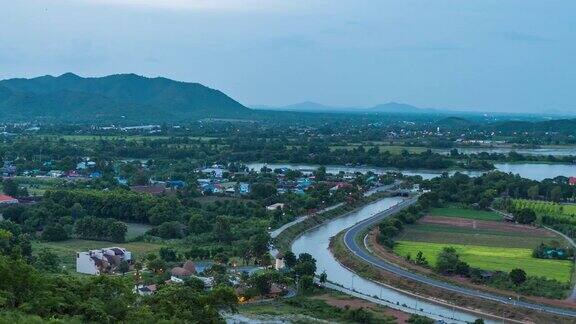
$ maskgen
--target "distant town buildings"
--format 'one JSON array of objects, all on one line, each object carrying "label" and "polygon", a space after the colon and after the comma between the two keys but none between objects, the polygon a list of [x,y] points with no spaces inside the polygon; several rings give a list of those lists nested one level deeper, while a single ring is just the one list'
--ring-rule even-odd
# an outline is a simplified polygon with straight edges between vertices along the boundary
[{"label": "distant town buildings", "polygon": [[0,205],[5,205],[16,204],[19,202],[18,199],[12,197],[8,195],[4,195],[0,194]]}]

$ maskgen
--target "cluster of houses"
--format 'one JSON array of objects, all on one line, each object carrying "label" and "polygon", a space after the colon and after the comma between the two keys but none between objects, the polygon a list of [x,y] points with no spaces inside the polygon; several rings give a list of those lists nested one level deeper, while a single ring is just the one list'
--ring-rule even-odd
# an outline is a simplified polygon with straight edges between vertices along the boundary
[{"label": "cluster of houses", "polygon": [[11,161],[4,161],[3,165],[0,169],[0,172],[3,177],[11,177],[16,175],[17,170],[16,166],[13,165]]},{"label": "cluster of houses", "polygon": [[235,194],[245,195],[250,193],[250,184],[244,182],[228,181],[225,179],[220,180],[216,179],[211,179],[206,178],[197,180],[199,190],[203,193],[222,194],[237,195]]},{"label": "cluster of houses", "polygon": [[[76,272],[91,275],[115,274],[119,272],[118,268],[122,262],[126,262],[130,270],[133,269],[133,257],[131,252],[121,247],[109,247],[107,248],[97,249],[81,252],[77,252],[76,259]],[[187,259],[183,264],[173,267],[170,271],[170,278],[165,281],[164,284],[182,284],[188,279],[195,278],[201,281],[206,289],[212,289],[215,285],[215,281],[214,277],[203,275],[207,265],[197,265],[193,262]],[[241,271],[250,274],[258,270],[263,269],[262,267],[249,267],[248,269],[236,268],[231,271],[230,284],[234,286],[237,293],[240,297],[240,302],[245,302],[250,298],[245,294],[249,286],[240,280]],[[143,284],[141,283],[134,286],[134,293],[145,296],[154,294],[158,290],[158,285],[154,284]],[[274,283],[266,297],[271,298],[278,297],[286,293],[288,287]],[[281,269],[283,265],[279,267],[277,258],[276,269]]]},{"label": "cluster of houses", "polygon": [[279,194],[284,194],[289,192],[293,192],[297,194],[303,194],[308,188],[314,184],[315,180],[315,176],[301,177],[293,181],[285,179],[284,173],[278,173],[279,181],[277,186],[277,190]]},{"label": "cluster of houses", "polygon": [[150,194],[156,196],[162,195],[186,187],[186,182],[179,180],[158,181],[150,179],[147,185],[142,185],[130,186],[130,189],[135,192]]},{"label": "cluster of houses", "polygon": [[246,195],[250,193],[251,189],[250,184],[245,182],[230,181],[227,177],[229,176],[230,172],[221,165],[215,164],[212,166],[198,170],[204,177],[197,180],[199,190],[205,194],[217,194],[240,195]]},{"label": "cluster of houses", "polygon": [[[47,161],[43,163],[43,167],[49,171],[44,171],[39,169],[25,170],[20,173],[23,176],[42,178],[64,178],[68,180],[81,180],[96,179],[102,177],[102,172],[96,170],[96,163],[87,158],[77,164],[75,169],[64,171],[63,170],[51,169],[53,162],[51,161]],[[0,167],[0,172],[3,177],[12,177],[18,175],[18,170],[12,161],[5,161],[1,169]]]}]

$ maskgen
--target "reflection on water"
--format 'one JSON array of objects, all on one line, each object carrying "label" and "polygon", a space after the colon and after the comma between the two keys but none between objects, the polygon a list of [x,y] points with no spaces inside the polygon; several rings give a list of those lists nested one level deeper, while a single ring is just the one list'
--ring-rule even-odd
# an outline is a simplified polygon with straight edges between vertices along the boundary
[{"label": "reflection on water", "polygon": [[[556,164],[534,163],[497,163],[495,166],[497,170],[504,172],[511,172],[519,175],[524,178],[540,181],[547,178],[553,178],[559,176],[566,176],[564,177],[576,176],[576,164]],[[431,179],[439,176],[444,172],[440,170],[428,171],[430,170],[399,170],[390,168],[368,167],[338,166],[336,165],[330,165],[325,167],[328,173],[335,174],[340,172],[351,173],[357,172],[364,173],[370,171],[376,174],[383,174],[387,172],[401,172],[406,176],[420,175],[424,179]],[[248,169],[259,171],[264,165],[271,169],[282,168],[296,169],[305,172],[311,172],[319,166],[306,164],[256,163],[247,163]],[[458,171],[471,176],[479,176],[484,172],[478,171]],[[449,174],[454,174],[456,171],[450,171]]]},{"label": "reflection on water", "polygon": [[[482,148],[476,147],[462,147],[456,148],[459,153],[470,154],[476,154],[484,152],[492,154],[496,153],[499,154],[507,154],[513,151],[517,153],[522,155],[541,156],[576,156],[576,147],[548,148],[524,149],[520,148],[492,147],[486,147]],[[432,149],[432,151],[442,154],[449,154],[452,149]]]},{"label": "reflection on water", "polygon": [[[387,168],[360,166],[326,165],[326,172],[332,174],[337,174],[341,172],[348,173],[356,173],[354,172],[366,173],[370,171],[376,174],[384,174],[387,172],[401,172],[405,175],[410,176],[420,175],[424,179],[431,179],[440,175],[444,172],[441,170],[400,170],[392,168]],[[317,165],[303,164],[264,163],[246,163],[247,167],[251,170],[259,171],[263,167],[265,166],[271,169],[285,168],[299,170],[305,173],[311,172],[319,167]],[[476,176],[482,173],[478,171],[464,171],[460,172],[473,176]],[[455,173],[454,171],[450,171],[449,174]]]},{"label": "reflection on water", "polygon": [[576,176],[576,164],[553,164],[537,163],[539,164],[521,163],[517,164],[511,163],[503,163],[501,164],[495,164],[497,169],[503,172],[517,174],[524,178],[540,181],[549,178],[554,178],[560,176],[569,177]]}]

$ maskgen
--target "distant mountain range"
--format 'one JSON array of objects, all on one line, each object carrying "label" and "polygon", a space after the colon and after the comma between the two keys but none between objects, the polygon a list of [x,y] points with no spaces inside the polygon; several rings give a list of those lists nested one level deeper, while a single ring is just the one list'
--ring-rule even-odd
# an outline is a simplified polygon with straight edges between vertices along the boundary
[{"label": "distant mountain range", "polygon": [[[120,74],[101,77],[84,78],[72,73],[67,73],[57,77],[51,76],[44,76],[28,79],[21,78],[0,80],[0,121],[29,121],[84,122],[96,123],[109,122],[148,123],[171,122],[181,122],[206,118],[227,119],[244,119],[277,118],[282,113],[268,113],[256,111],[245,106],[218,90],[212,89],[198,83],[180,82],[161,77],[149,78],[133,74]],[[423,114],[442,116],[469,115],[478,116],[482,113],[441,109],[421,108],[407,104],[391,102],[370,107],[334,107],[312,102],[305,102],[281,107],[263,106],[253,106],[254,109],[273,111],[328,113]]]},{"label": "distant mountain range", "polygon": [[164,78],[148,78],[132,74],[122,74],[93,78],[83,78],[70,72],[57,77],[45,76],[29,79],[9,79],[0,81],[0,120],[46,120],[69,121],[120,121],[124,120],[148,122],[174,121],[204,118],[240,118],[250,116],[252,111],[220,91],[209,88],[197,83],[180,82]]},{"label": "distant mountain range", "polygon": [[453,113],[456,111],[441,110],[426,108],[421,108],[407,104],[392,102],[381,104],[371,107],[345,107],[329,106],[313,102],[308,101],[300,103],[284,106],[275,107],[273,106],[251,106],[255,109],[266,110],[271,110],[301,112],[336,112],[347,113],[351,112],[364,113],[380,113],[403,114],[439,113],[451,112]]},{"label": "distant mountain range", "polygon": [[[346,106],[329,106],[314,102],[307,101],[305,102],[283,106],[254,105],[250,108],[261,110],[287,111],[296,112],[349,113],[378,113],[401,114],[458,115],[480,115],[484,114],[497,115],[504,115],[508,116],[513,115],[516,113],[497,112],[486,112],[437,108],[423,108],[403,103],[391,102],[377,105],[370,107]],[[572,111],[568,111],[549,109],[544,113],[537,114],[535,113],[518,113],[515,114],[535,115],[568,116],[573,116],[576,114]]]}]

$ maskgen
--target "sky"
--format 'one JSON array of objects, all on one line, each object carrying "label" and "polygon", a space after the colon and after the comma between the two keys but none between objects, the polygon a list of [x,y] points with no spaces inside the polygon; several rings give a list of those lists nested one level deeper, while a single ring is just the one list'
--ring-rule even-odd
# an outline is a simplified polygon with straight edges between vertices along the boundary
[{"label": "sky", "polygon": [[182,81],[197,82],[221,90],[245,105],[286,105],[304,101],[312,101],[335,106],[369,106],[392,101],[412,104],[421,107],[482,111],[529,112],[576,112],[576,1],[570,0],[299,0],[0,0],[0,79],[72,72],[84,76],[100,76],[119,73],[134,73],[151,77],[162,76]]}]

